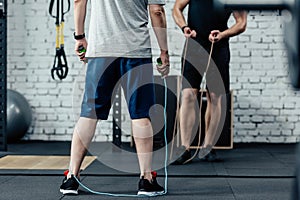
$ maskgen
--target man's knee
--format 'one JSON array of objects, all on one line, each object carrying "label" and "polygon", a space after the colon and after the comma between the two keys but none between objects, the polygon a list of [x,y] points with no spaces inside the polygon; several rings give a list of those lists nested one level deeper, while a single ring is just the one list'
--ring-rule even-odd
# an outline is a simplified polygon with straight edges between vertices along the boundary
[{"label": "man's knee", "polygon": [[146,127],[150,125],[151,125],[151,123],[149,119],[150,118],[143,118],[139,119],[133,119],[132,122],[133,125],[137,125],[142,127]]},{"label": "man's knee", "polygon": [[184,89],[182,93],[182,102],[193,103],[197,100],[197,92],[199,92],[195,89]]},{"label": "man's knee", "polygon": [[222,95],[212,92],[210,93],[209,94],[210,103],[213,105],[216,105],[220,102]]},{"label": "man's knee", "polygon": [[132,120],[132,129],[133,137],[141,139],[151,138],[153,136],[153,132],[151,123],[149,119],[147,118],[144,118],[140,119],[136,119]]}]

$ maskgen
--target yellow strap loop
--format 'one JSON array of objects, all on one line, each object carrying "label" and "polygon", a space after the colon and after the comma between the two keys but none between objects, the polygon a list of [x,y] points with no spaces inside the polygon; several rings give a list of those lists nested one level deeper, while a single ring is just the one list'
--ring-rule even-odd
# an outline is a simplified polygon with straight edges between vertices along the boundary
[{"label": "yellow strap loop", "polygon": [[60,47],[60,40],[59,42],[60,36],[60,25],[56,25],[56,49],[59,49]]}]

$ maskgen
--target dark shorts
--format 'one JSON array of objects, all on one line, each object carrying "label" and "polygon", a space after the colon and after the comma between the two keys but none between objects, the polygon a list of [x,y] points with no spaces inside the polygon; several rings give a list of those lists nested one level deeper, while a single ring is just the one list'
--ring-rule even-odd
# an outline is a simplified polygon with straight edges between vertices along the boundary
[{"label": "dark shorts", "polygon": [[114,94],[120,84],[122,86],[130,115],[132,119],[149,118],[149,109],[154,105],[155,101],[153,78],[153,73],[152,58],[94,58],[89,60],[86,75],[86,79],[84,95],[81,110],[81,117],[105,120],[108,118],[109,112],[112,105]]},{"label": "dark shorts", "polygon": [[[206,76],[207,89],[212,92],[219,94],[229,93],[230,87],[229,70],[230,54],[229,45],[218,46],[215,44],[213,51],[211,63],[209,67],[208,72]],[[200,89],[200,85],[202,81],[203,75],[205,71],[207,66],[210,49],[210,47],[201,47],[198,43],[194,42],[189,42],[186,55],[186,59],[182,61],[183,71],[183,81],[182,85],[183,89],[187,88],[191,88]]]}]

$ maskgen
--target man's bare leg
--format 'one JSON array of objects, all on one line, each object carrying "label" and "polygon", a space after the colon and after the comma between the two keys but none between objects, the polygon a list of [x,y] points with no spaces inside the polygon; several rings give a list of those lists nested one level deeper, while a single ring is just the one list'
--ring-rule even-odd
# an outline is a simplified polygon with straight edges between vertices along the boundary
[{"label": "man's bare leg", "polygon": [[208,92],[206,96],[207,100],[207,105],[205,115],[205,133],[207,133],[211,118],[211,105],[210,101],[211,101]]},{"label": "man's bare leg", "polygon": [[206,125],[206,131],[205,140],[203,145],[204,149],[206,147],[212,147],[218,138],[215,137],[219,137],[218,136],[217,132],[220,121],[221,115],[221,95],[218,96],[214,93],[210,93],[209,97],[208,98],[207,104],[206,121],[205,119]]},{"label": "man's bare leg", "polygon": [[195,124],[197,107],[197,96],[198,90],[196,89],[184,89],[182,92],[182,101],[180,111],[180,125],[181,137],[182,145],[188,150],[190,146],[193,128]]},{"label": "man's bare leg", "polygon": [[78,177],[79,175],[81,165],[87,152],[87,150],[94,135],[96,127],[97,121],[98,120],[80,117],[74,129],[71,147],[70,163],[69,170],[68,178],[73,174]]},{"label": "man's bare leg", "polygon": [[152,178],[151,171],[153,148],[153,132],[151,123],[149,119],[147,118],[141,118],[143,119],[138,119],[132,120],[132,127],[133,135],[136,147],[140,169],[141,174],[141,178],[142,176],[146,179],[151,180]]}]

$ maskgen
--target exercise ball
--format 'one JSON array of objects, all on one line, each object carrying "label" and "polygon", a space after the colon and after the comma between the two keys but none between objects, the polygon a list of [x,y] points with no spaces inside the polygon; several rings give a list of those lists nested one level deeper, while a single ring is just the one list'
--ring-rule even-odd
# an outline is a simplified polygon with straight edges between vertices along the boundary
[{"label": "exercise ball", "polygon": [[29,128],[32,120],[32,111],[30,106],[28,102],[23,95],[13,90],[7,90],[7,140],[9,143],[18,141],[19,140],[25,135]]}]

